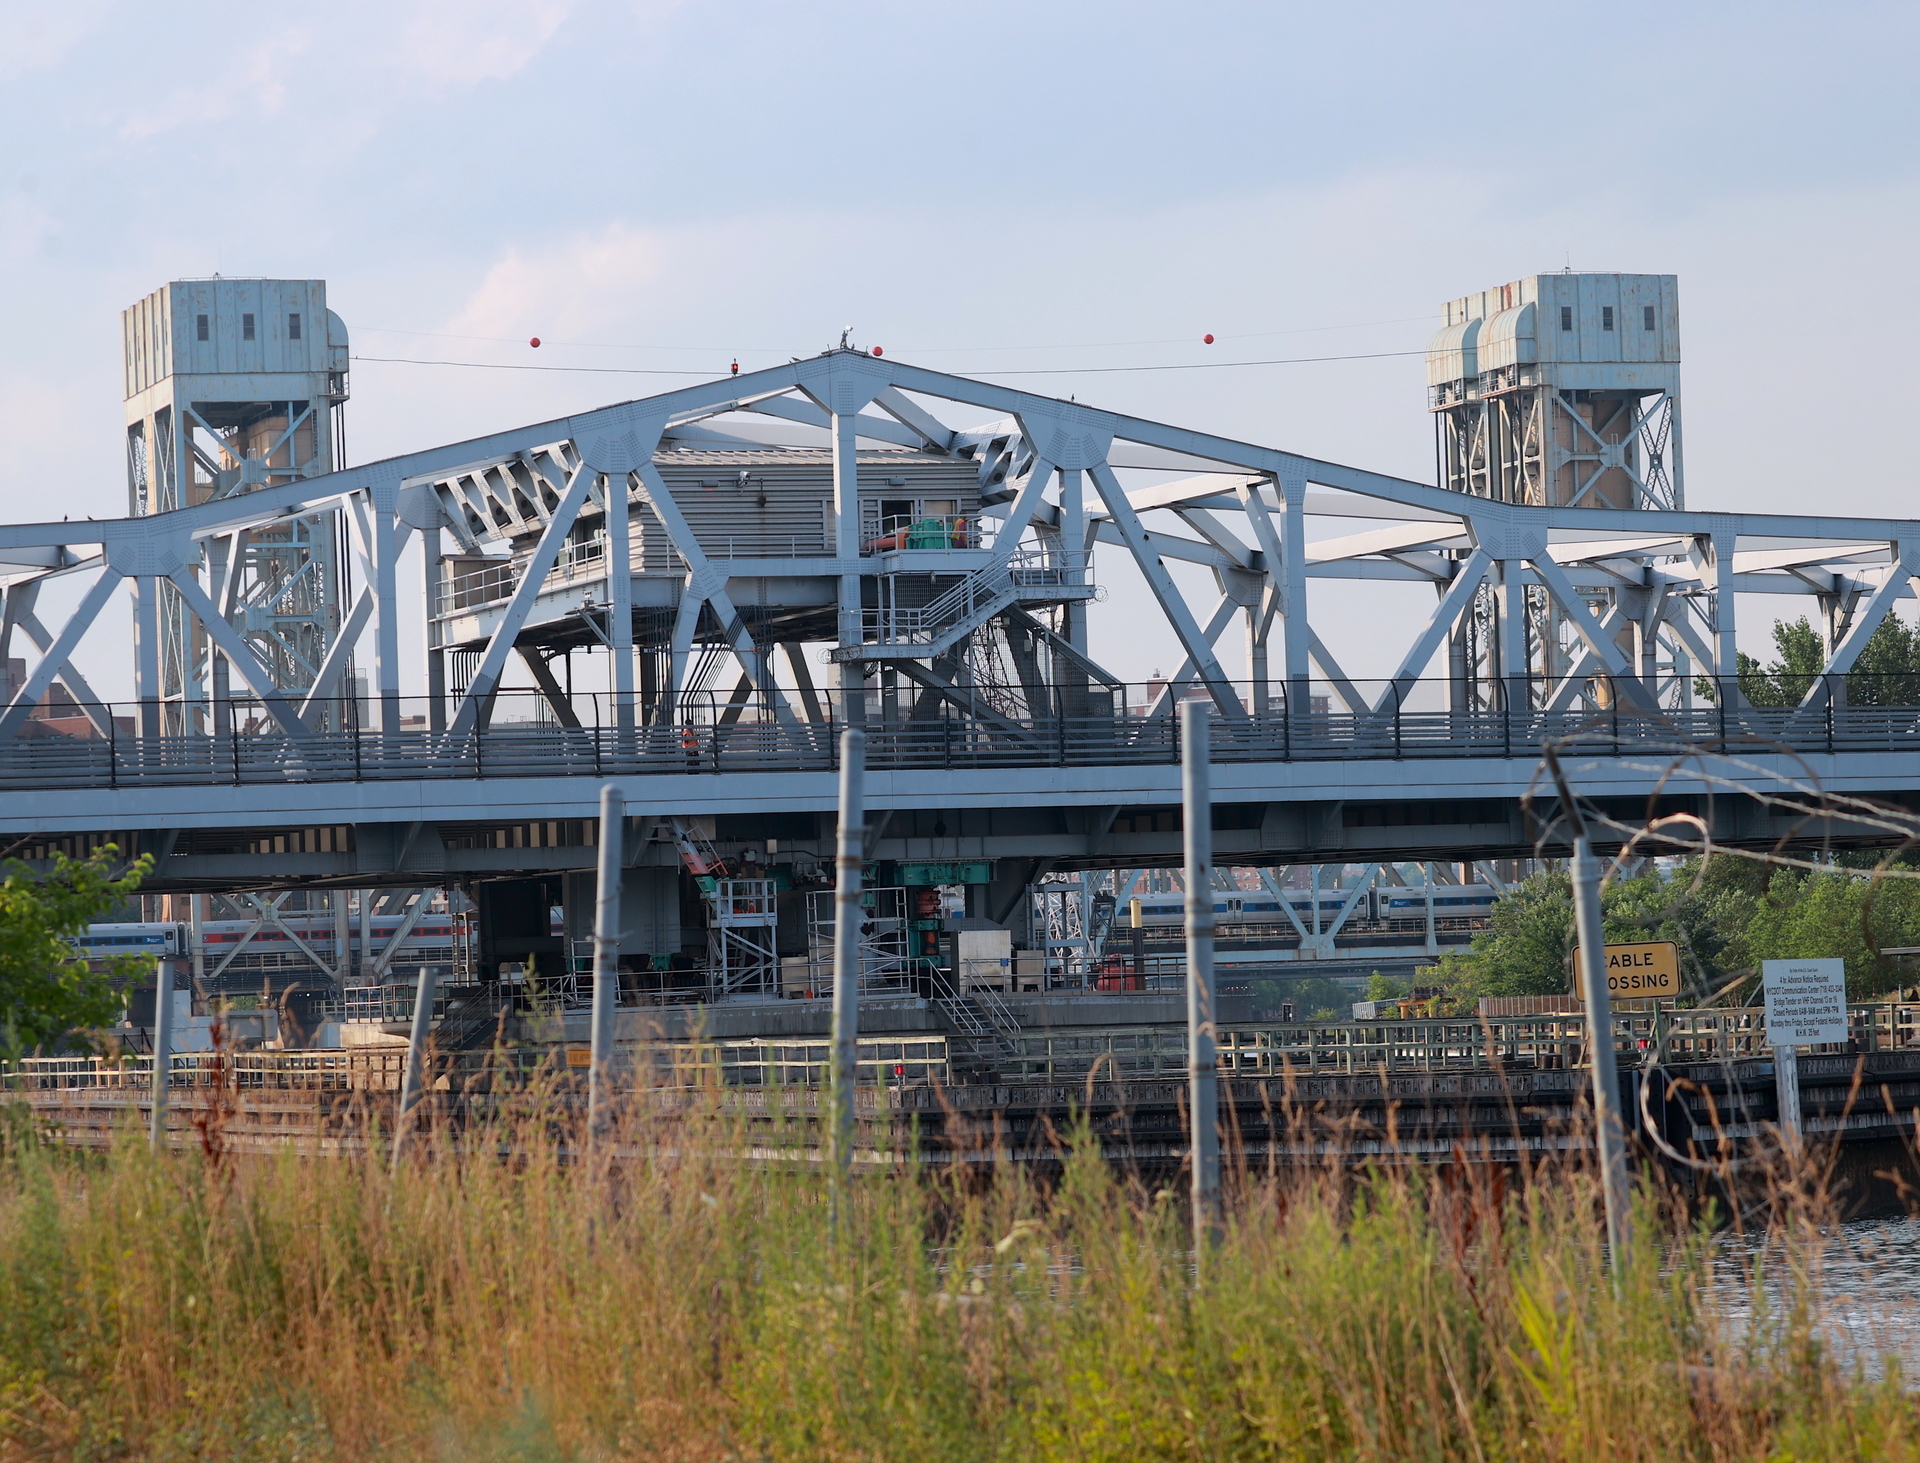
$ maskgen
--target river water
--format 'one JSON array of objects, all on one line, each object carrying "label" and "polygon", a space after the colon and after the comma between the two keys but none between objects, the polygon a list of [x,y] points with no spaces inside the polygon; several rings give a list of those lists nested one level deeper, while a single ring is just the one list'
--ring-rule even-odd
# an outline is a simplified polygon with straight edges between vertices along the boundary
[{"label": "river water", "polygon": [[[1908,1386],[1920,1385],[1920,1218],[1856,1219],[1829,1228],[1811,1254],[1820,1333],[1836,1359],[1878,1376],[1888,1360],[1896,1361]],[[1794,1287],[1784,1268],[1777,1237],[1759,1229],[1745,1234],[1726,1233],[1719,1237],[1719,1262],[1715,1267],[1715,1298],[1737,1331],[1751,1325],[1762,1310],[1779,1315]],[[1748,1262],[1758,1254],[1763,1263],[1762,1300],[1750,1289]]]}]

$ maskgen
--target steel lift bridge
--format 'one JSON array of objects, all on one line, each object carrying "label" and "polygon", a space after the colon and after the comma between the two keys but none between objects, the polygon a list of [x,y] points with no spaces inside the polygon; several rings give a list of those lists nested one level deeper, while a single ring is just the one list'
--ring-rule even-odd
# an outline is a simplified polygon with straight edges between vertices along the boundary
[{"label": "steel lift bridge", "polygon": [[[806,862],[830,855],[836,728],[853,719],[869,726],[873,858],[991,864],[980,913],[1002,921],[1046,869],[1167,867],[1179,852],[1174,703],[1201,694],[1215,707],[1216,858],[1231,865],[1526,856],[1533,838],[1519,810],[1545,735],[1581,736],[1571,767],[1585,793],[1642,808],[1676,740],[1740,750],[1734,780],[1816,775],[1827,788],[1905,801],[1919,778],[1913,709],[1849,699],[1846,672],[1920,570],[1920,521],[1693,511],[1628,493],[1600,506],[1448,474],[1455,491],[838,348],[805,360],[125,520],[0,525],[5,601],[0,657],[40,652],[0,713],[0,847],[30,860],[111,840],[158,855],[153,890],[437,884],[590,870],[597,785],[616,779],[636,813],[624,837],[638,887],[626,921],[635,950],[678,944],[677,855],[666,819],[688,819],[724,858]],[[248,540],[337,509],[354,575],[340,630],[305,691],[287,691],[227,616],[222,572]],[[227,670],[199,728],[136,714],[131,734],[71,666],[86,635],[124,633],[104,611],[126,583],[148,604],[164,581]],[[1757,596],[1827,627],[1828,669],[1791,708],[1750,707],[1734,685],[1737,602]],[[1134,612],[1171,626],[1185,658],[1150,695],[1106,668],[1086,626],[1097,552],[1126,554],[1148,587]],[[1312,587],[1332,578],[1418,585],[1425,609],[1387,630],[1389,679],[1355,680],[1314,630]],[[1531,338],[1511,319],[1498,345],[1518,366],[1440,353],[1448,411],[1509,388],[1571,392],[1541,366],[1537,298]],[[1724,797],[1711,805],[1722,838],[1879,837],[1849,824],[1806,825]],[[1592,405],[1584,420],[1612,424],[1601,447],[1563,449],[1644,482],[1655,443]],[[98,729],[89,737],[35,735],[31,714],[58,681]],[[85,582],[77,610],[51,625],[35,613],[42,586],[64,576]],[[1691,764],[1659,783],[1663,807],[1708,807],[1708,785]],[[609,665],[606,691],[569,693],[567,652],[588,647]],[[352,656],[372,669],[367,718],[340,692]],[[1190,601],[1168,564],[1211,571],[1212,601]],[[402,684],[400,645],[425,644],[426,684]],[[423,554],[425,599],[400,593],[402,555]],[[516,656],[540,689],[536,706],[501,685]],[[1247,675],[1230,673],[1221,648],[1230,629],[1245,637]],[[171,693],[142,672],[136,713]],[[1581,276],[1600,294],[1646,276]],[[804,445],[769,445],[769,425]]]}]

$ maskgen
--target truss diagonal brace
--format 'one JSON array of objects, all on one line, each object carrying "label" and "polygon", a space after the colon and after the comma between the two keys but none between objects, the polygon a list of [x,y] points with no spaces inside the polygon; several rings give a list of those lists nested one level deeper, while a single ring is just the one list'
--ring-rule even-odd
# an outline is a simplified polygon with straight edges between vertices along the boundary
[{"label": "truss diagonal brace", "polygon": [[373,960],[372,969],[376,977],[384,977],[404,942],[412,933],[428,904],[430,891],[423,888],[415,893],[402,920]]},{"label": "truss diagonal brace", "polygon": [[[101,737],[111,737],[113,733],[109,711],[84,677],[70,663],[58,670],[58,679],[64,682]],[[7,595],[7,613],[14,617],[14,623],[43,655],[50,646],[53,638],[34,612],[32,586],[19,586]]]},{"label": "truss diagonal brace", "polygon": [[[1183,690],[1191,681],[1196,669],[1193,657],[1189,654],[1174,675],[1168,679],[1146,714],[1149,718],[1170,715]],[[1230,595],[1222,595],[1203,631],[1208,644],[1212,645],[1232,622],[1238,607]]]},{"label": "truss diagonal brace", "polygon": [[1551,555],[1543,551],[1530,561],[1534,570],[1588,646],[1599,658],[1624,698],[1642,710],[1659,711],[1657,696],[1638,676],[1635,668],[1625,654],[1596,621],[1564,572]]},{"label": "truss diagonal brace", "polygon": [[1228,681],[1211,645],[1162,563],[1149,545],[1147,532],[1108,463],[1102,460],[1089,469],[1103,502],[1187,652],[1221,713],[1235,720],[1246,720],[1246,710]]},{"label": "truss diagonal brace", "polygon": [[873,402],[890,416],[922,437],[930,448],[937,452],[946,453],[951,451],[956,433],[907,397],[895,387],[889,386],[874,394]]},{"label": "truss diagonal brace", "polygon": [[1425,627],[1405,656],[1390,685],[1373,709],[1376,716],[1391,712],[1418,678],[1486,576],[1493,562],[1492,555],[1484,548],[1476,547],[1441,597]]},{"label": "truss diagonal brace", "polygon": [[477,729],[481,708],[490,702],[499,685],[508,656],[528,618],[562,544],[588,498],[596,471],[583,465],[574,469],[559,505],[548,522],[507,607],[489,642],[481,661],[449,727],[450,735],[459,738]]},{"label": "truss diagonal brace", "polygon": [[334,689],[344,671],[353,650],[373,614],[375,598],[372,586],[365,586],[361,590],[316,674],[311,688],[301,704],[300,711],[303,719],[311,717],[321,704],[332,697]]},{"label": "truss diagonal brace", "polygon": [[83,636],[123,577],[109,564],[73,613],[0,719],[0,741],[12,737],[64,667]]},{"label": "truss diagonal brace", "polygon": [[281,690],[275,684],[244,639],[219,612],[218,608],[183,565],[167,576],[229,662],[238,670],[285,735],[298,739],[308,735],[309,729]]},{"label": "truss diagonal brace", "polygon": [[1902,597],[1911,579],[1916,594],[1920,594],[1920,578],[1908,567],[1920,554],[1920,544],[1900,542],[1893,545],[1894,554],[1885,579],[1856,611],[1846,633],[1832,651],[1820,677],[1809,688],[1799,708],[1804,712],[1821,708],[1832,693],[1832,678],[1847,675],[1897,599]]},{"label": "truss diagonal brace", "polygon": [[798,719],[774,682],[769,658],[759,650],[725,587],[725,575],[714,569],[651,459],[638,463],[636,471],[655,514],[689,569],[689,590],[710,605],[737,659],[771,706],[782,725],[798,728]]},{"label": "truss diagonal brace", "polygon": [[1039,506],[1055,471],[1054,464],[1043,454],[1036,454],[1032,459],[1021,489],[996,535],[995,550],[1000,560],[1007,560],[1018,548],[1019,542]]},{"label": "truss diagonal brace", "polygon": [[1361,897],[1373,884],[1380,867],[1377,863],[1367,865],[1360,875],[1335,916],[1330,926],[1321,932],[1323,939],[1330,940],[1339,933],[1351,915]]}]

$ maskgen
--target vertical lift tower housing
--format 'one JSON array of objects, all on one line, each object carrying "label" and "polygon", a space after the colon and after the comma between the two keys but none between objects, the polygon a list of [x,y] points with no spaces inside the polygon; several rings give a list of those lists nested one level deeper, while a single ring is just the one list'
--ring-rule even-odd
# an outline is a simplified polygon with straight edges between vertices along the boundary
[{"label": "vertical lift tower housing", "polygon": [[[343,466],[342,408],[347,398],[348,346],[345,324],[326,307],[324,280],[213,279],[171,282],[122,313],[130,513],[148,515],[324,474]],[[326,725],[343,716],[342,705],[320,705],[340,693],[342,665],[327,666],[327,653],[340,634],[341,560],[337,515],[327,512],[277,530],[209,543],[187,570],[235,628],[279,690],[312,698]],[[208,732],[210,716],[224,716],[231,668],[188,613],[180,590],[157,564],[155,573],[134,575],[137,689],[144,735]]]},{"label": "vertical lift tower housing", "polygon": [[[1669,511],[1685,507],[1681,453],[1680,354],[1676,275],[1560,272],[1536,275],[1450,301],[1428,352],[1429,406],[1436,421],[1440,484],[1456,492],[1515,504]],[[1537,701],[1567,672],[1579,653],[1576,638],[1539,586],[1504,582],[1507,571],[1524,577],[1524,566],[1503,566],[1500,586],[1482,586],[1473,614],[1464,615],[1452,639],[1452,680],[1482,710]],[[1644,662],[1661,653],[1653,641],[1628,647],[1622,645]],[[1524,630],[1504,634],[1508,613],[1524,616]],[[1664,667],[1684,686],[1685,666]]]}]

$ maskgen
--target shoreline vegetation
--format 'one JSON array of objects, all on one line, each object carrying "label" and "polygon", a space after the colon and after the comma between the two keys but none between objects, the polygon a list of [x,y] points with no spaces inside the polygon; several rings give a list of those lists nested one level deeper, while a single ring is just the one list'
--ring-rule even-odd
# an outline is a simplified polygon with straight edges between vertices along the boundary
[{"label": "shoreline vegetation", "polygon": [[[423,1141],[395,1174],[384,1159],[231,1154],[212,1125],[194,1150],[155,1155],[130,1131],[110,1154],[77,1154],[5,1110],[0,1213],[0,1458],[597,1460],[1690,1459],[1920,1458],[1920,1413],[1897,1364],[1844,1359],[1823,1340],[1821,1241],[1834,1222],[1818,1153],[1761,1154],[1727,1186],[1740,1212],[1691,1206],[1643,1178],[1630,1259],[1609,1271],[1593,1178],[1576,1162],[1371,1169],[1351,1150],[1310,1171],[1230,1174],[1226,1234],[1196,1273],[1180,1176],[1117,1173],[1083,1132],[1063,1132],[1059,1167],[1043,1178],[1004,1170],[990,1180],[901,1164],[892,1176],[859,1178],[833,1222],[827,1176],[816,1164],[765,1160],[805,1137],[710,1109],[669,1123],[624,1121],[617,1165],[570,1159],[580,1135],[552,1092],[504,1108],[461,1158]],[[1731,1219],[1744,1237],[1738,1255],[1716,1243],[1714,1224]]]}]

